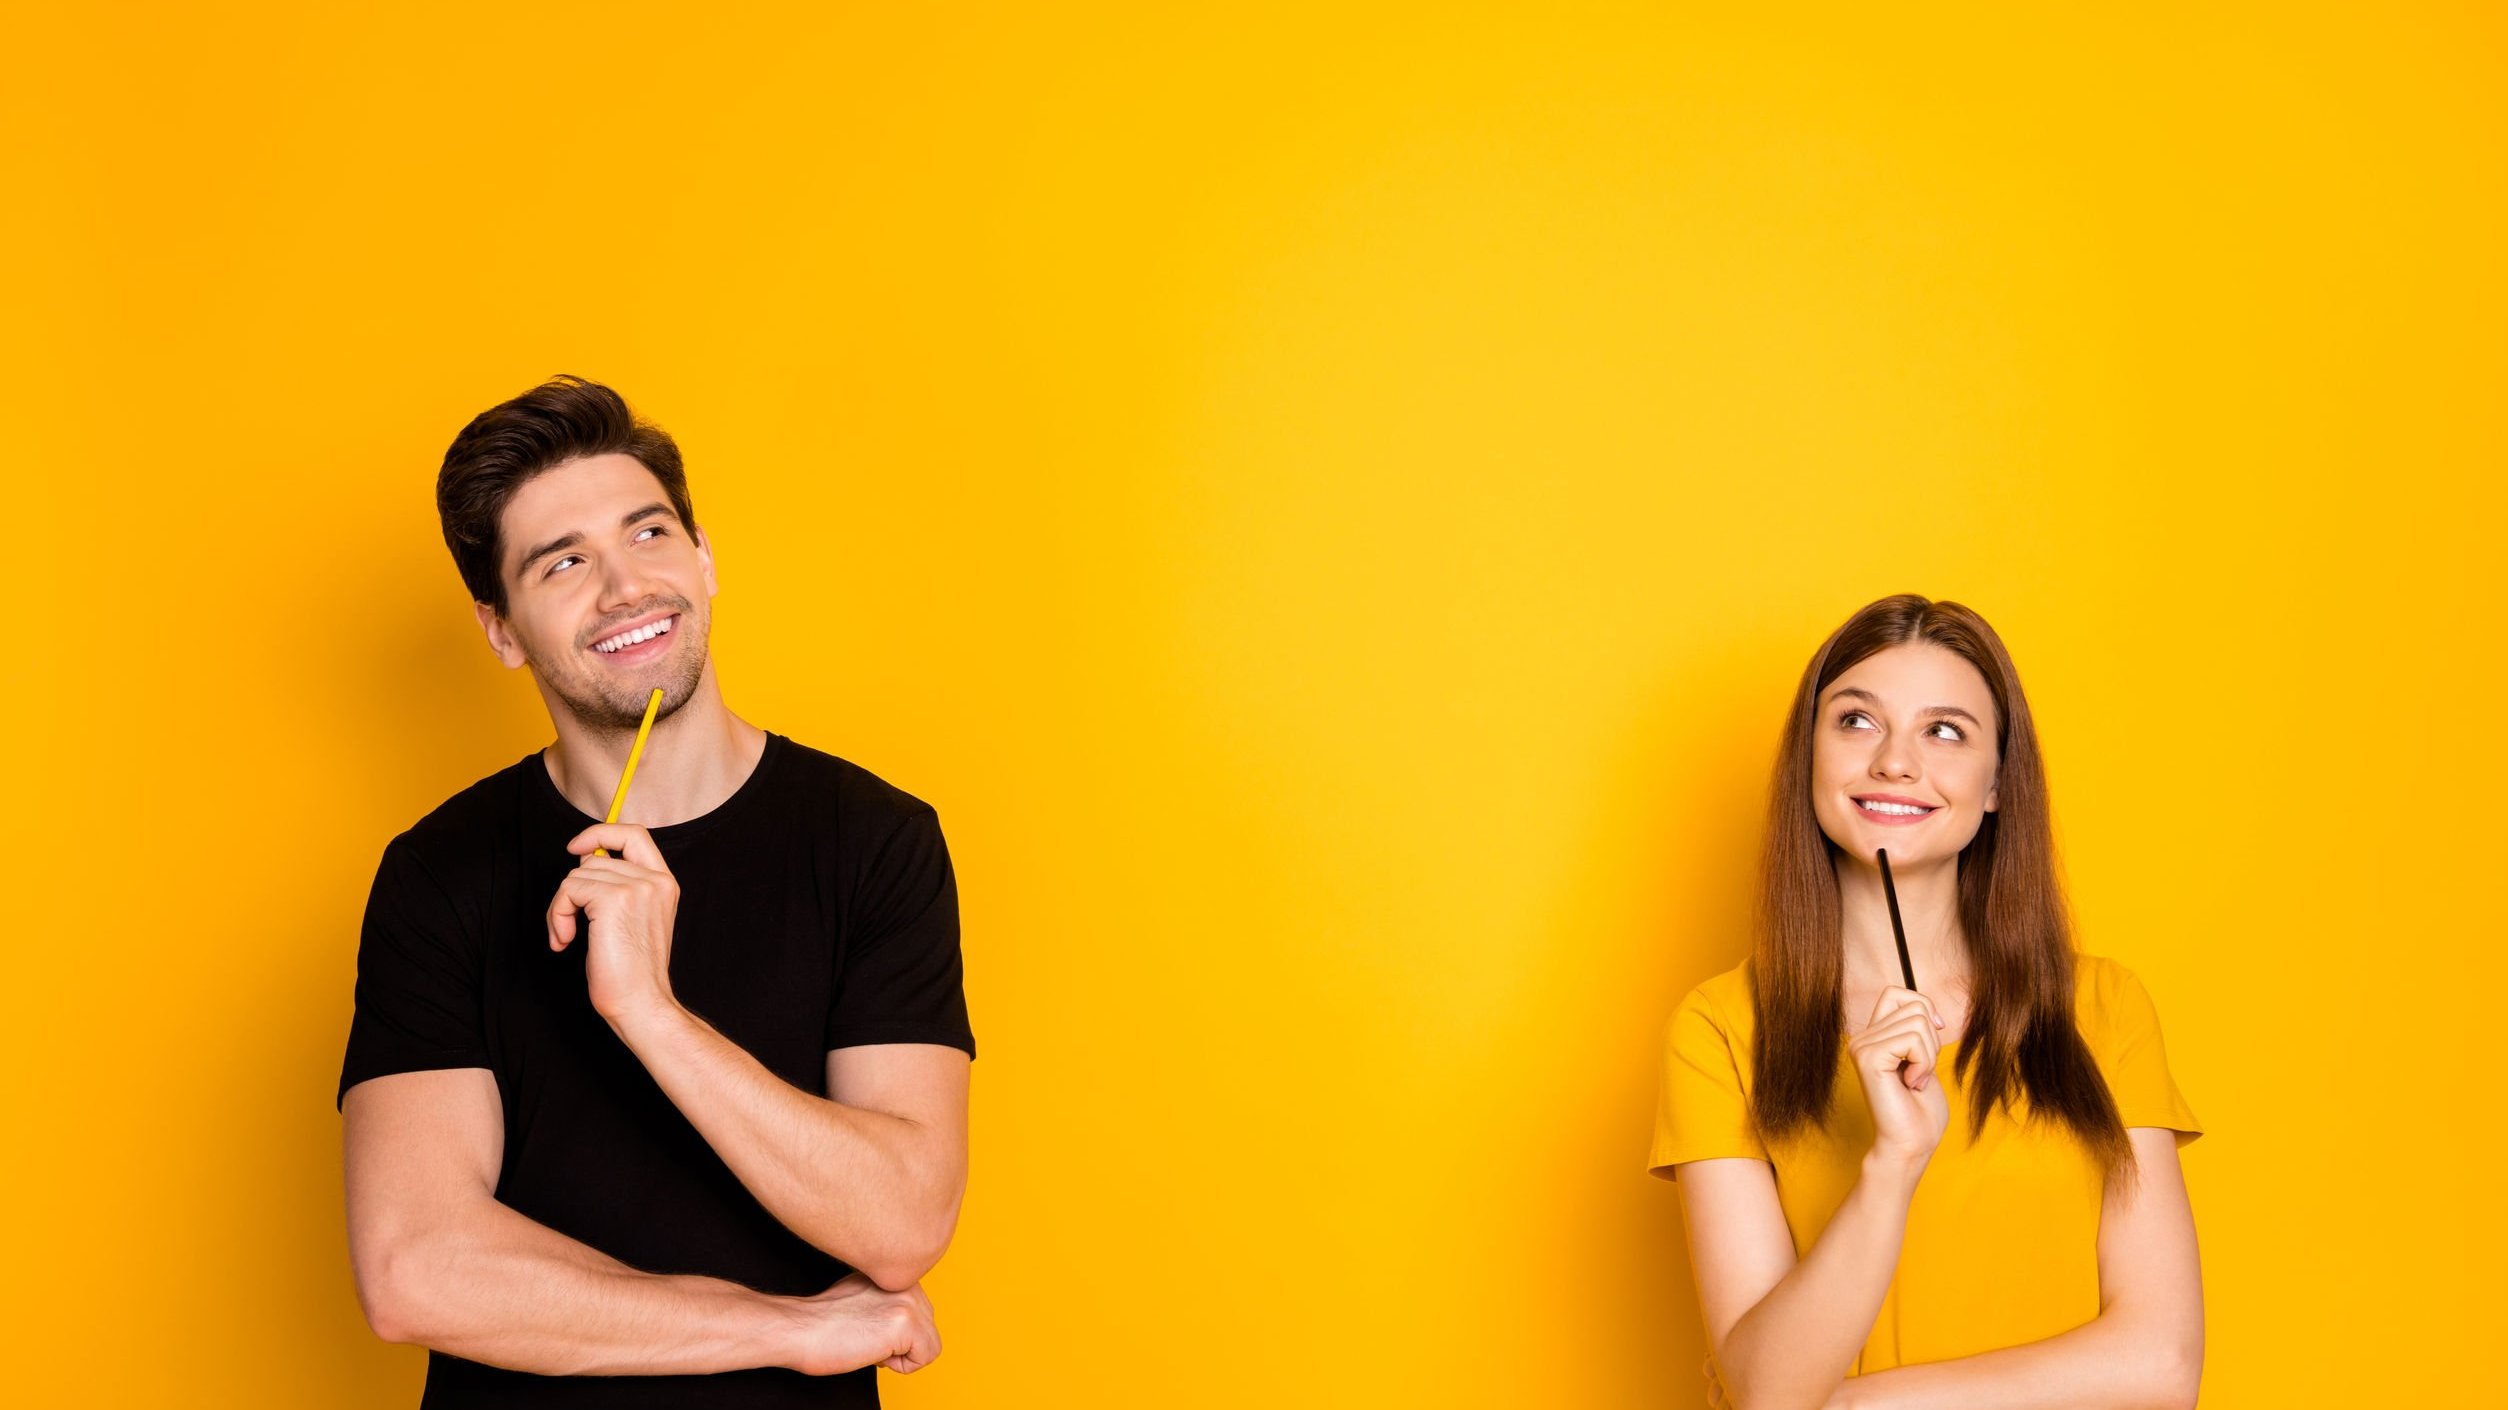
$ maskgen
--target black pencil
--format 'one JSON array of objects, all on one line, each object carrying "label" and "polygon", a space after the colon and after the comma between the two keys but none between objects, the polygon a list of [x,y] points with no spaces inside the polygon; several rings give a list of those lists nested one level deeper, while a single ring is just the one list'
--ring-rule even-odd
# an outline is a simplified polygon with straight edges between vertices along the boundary
[{"label": "black pencil", "polygon": [[1911,992],[1916,990],[1916,983],[1885,848],[1876,852],[1884,882],[1886,898],[1906,986]]}]

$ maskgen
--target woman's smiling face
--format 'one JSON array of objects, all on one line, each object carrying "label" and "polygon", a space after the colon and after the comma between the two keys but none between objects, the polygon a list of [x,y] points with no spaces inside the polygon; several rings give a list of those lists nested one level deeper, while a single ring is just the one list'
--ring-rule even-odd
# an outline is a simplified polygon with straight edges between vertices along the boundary
[{"label": "woman's smiling face", "polygon": [[1840,848],[1869,861],[1876,849],[1887,848],[1894,866],[1952,859],[1976,836],[1985,814],[1996,809],[1999,750],[1993,697],[1981,673],[1959,654],[1929,643],[1909,643],[1877,651],[1842,674],[1820,694],[1813,730],[1812,787],[1815,810],[1823,832]]}]

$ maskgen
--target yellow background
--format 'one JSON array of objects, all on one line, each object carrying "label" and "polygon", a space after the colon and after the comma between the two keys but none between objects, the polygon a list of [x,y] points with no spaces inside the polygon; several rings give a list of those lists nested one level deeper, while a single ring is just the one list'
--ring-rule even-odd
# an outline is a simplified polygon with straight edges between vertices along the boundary
[{"label": "yellow background", "polygon": [[932,1281],[948,1351],[886,1392],[899,1407],[1688,1404],[1703,1344],[1673,1188],[1642,1172],[1661,1020],[1689,984],[1738,961],[1766,767],[1795,676],[1824,633],[1868,599],[1906,589],[1975,605],[2006,635],[2041,719],[2082,941],[2145,977],[2206,1137],[2186,1152],[2208,1279],[2208,1405],[2444,1404],[2496,1377],[2470,1350],[2502,1313],[2495,1088],[2501,1003],[2496,566],[2508,368],[2508,23],[2482,5],[1880,8],[1336,5],[927,9],[443,5],[395,18],[318,5],[21,12],[0,83],[8,286],[0,366],[20,551],[8,676],[8,1382],[27,1404],[414,1404],[424,1356],[365,1330],[347,1268],[333,1105],[361,905],[382,843],[444,797],[550,737],[538,697],[483,648],[431,511],[435,464],[469,415],[560,370],[610,381],[681,439],[723,574],[715,650],[732,707],[934,801],[960,864],[978,1062],[972,1183],[958,1242]]}]

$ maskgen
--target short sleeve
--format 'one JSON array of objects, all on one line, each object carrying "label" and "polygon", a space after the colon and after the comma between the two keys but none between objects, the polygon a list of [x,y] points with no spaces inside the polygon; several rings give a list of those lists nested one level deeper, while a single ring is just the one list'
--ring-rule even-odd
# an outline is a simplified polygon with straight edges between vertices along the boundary
[{"label": "short sleeve", "polygon": [[386,845],[370,889],[359,938],[353,1012],[334,1108],[343,1110],[346,1090],[363,1080],[399,1072],[491,1066],[485,1040],[481,990],[482,950],[451,899],[402,834]]},{"label": "short sleeve", "polygon": [[1741,1068],[1749,1057],[1701,985],[1685,998],[1667,1024],[1660,1088],[1648,1169],[1664,1178],[1677,1178],[1674,1165],[1693,1160],[1722,1157],[1770,1158],[1765,1147],[1751,1129]]},{"label": "short sleeve", "polygon": [[2168,1065],[2156,1007],[2141,980],[2122,965],[2109,960],[2111,979],[2105,999],[2105,1028],[2096,1052],[2125,1127],[2155,1127],[2175,1130],[2180,1148],[2202,1135],[2201,1124],[2177,1086]]},{"label": "short sleeve", "polygon": [[973,1057],[975,1049],[964,996],[957,892],[952,865],[934,810],[919,803],[875,851],[860,878],[838,958],[839,969],[824,1034],[827,1049],[887,1043],[928,1043],[958,1047]]}]

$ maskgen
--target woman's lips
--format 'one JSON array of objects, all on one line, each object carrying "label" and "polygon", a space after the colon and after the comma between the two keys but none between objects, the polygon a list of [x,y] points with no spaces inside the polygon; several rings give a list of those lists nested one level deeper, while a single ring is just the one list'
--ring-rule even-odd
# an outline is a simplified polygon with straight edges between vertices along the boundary
[{"label": "woman's lips", "polygon": [[1864,805],[1861,801],[1850,800],[1857,814],[1867,820],[1885,826],[1907,825],[1923,821],[1942,810],[1938,806],[1921,813],[1897,813],[1877,811]]}]

